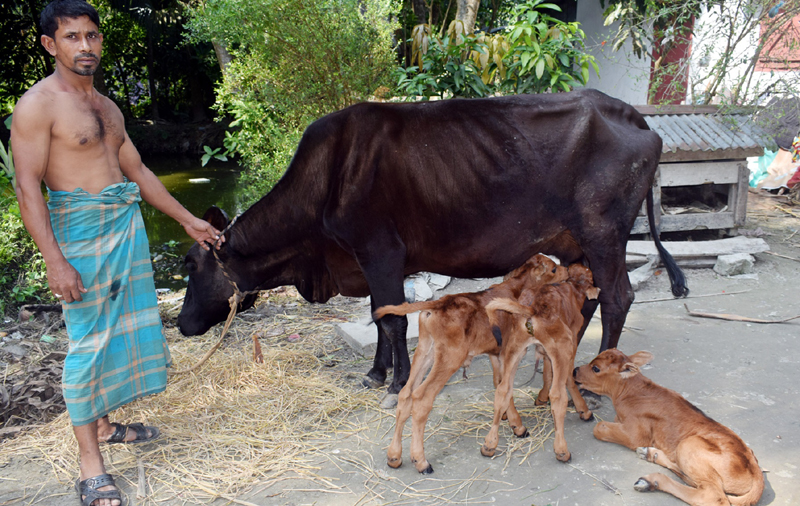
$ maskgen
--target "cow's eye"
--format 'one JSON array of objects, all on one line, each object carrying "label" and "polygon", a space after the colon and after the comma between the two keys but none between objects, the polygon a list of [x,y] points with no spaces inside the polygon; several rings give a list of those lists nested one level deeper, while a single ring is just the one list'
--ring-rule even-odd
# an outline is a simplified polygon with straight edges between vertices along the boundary
[{"label": "cow's eye", "polygon": [[187,262],[185,265],[187,270],[191,273],[197,271],[197,264],[193,262]]},{"label": "cow's eye", "polygon": [[596,366],[592,366],[592,371],[595,373],[599,373],[600,371],[599,367],[595,365]]}]

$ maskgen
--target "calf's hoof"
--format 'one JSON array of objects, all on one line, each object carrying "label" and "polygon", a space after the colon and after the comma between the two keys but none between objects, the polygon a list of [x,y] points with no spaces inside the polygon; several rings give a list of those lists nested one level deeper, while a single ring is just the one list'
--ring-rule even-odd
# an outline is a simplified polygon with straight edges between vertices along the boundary
[{"label": "calf's hoof", "polygon": [[555,454],[557,459],[558,460],[565,463],[570,461],[571,459],[571,453],[567,451],[568,452],[561,453],[557,453]]},{"label": "calf's hoof", "polygon": [[397,407],[398,401],[398,394],[387,393],[383,398],[380,403],[380,407],[384,409],[392,409]]},{"label": "calf's hoof", "polygon": [[387,459],[387,463],[389,467],[391,467],[395,469],[399,468],[402,464],[402,458],[398,457],[394,458],[390,457],[388,458]]},{"label": "calf's hoof", "polygon": [[420,474],[432,474],[434,471],[431,465],[426,461],[421,463],[416,461],[413,461],[415,467]]},{"label": "calf's hoof", "polygon": [[496,451],[496,446],[495,448],[491,448],[487,446],[484,443],[481,448],[481,454],[486,457],[492,457],[494,456]]},{"label": "calf's hoof", "polygon": [[548,399],[541,400],[538,398],[534,401],[534,405],[537,406],[542,406],[547,404],[548,403]]},{"label": "calf's hoof", "polygon": [[529,432],[527,428],[523,426],[522,428],[521,426],[522,432],[518,434],[518,428],[516,427],[512,427],[512,430],[517,438],[526,438],[529,436]]},{"label": "calf's hoof", "polygon": [[602,405],[601,396],[593,392],[587,390],[581,389],[580,392],[584,399],[587,405],[590,410],[596,410],[603,406]]},{"label": "calf's hoof", "polygon": [[647,481],[647,480],[643,478],[639,478],[634,485],[634,489],[639,492],[648,492],[656,490],[657,483],[651,483]]},{"label": "calf's hoof", "polygon": [[592,421],[595,419],[594,415],[592,411],[586,411],[588,412],[583,412],[579,413],[580,419],[584,421]]}]

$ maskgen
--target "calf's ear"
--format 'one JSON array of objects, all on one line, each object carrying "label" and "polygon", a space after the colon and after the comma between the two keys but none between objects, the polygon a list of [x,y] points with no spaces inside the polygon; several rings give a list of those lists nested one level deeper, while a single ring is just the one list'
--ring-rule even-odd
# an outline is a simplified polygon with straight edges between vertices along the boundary
[{"label": "calf's ear", "polygon": [[214,227],[218,230],[224,230],[227,226],[229,221],[228,216],[223,210],[215,206],[211,206],[203,215],[202,219],[210,223]]},{"label": "calf's ear", "polygon": [[654,357],[652,353],[645,351],[639,351],[629,357],[631,361],[640,367],[644,366],[652,361]]},{"label": "calf's ear", "polygon": [[640,373],[638,366],[632,362],[626,362],[622,367],[620,371],[620,376],[625,379],[632,377]]},{"label": "calf's ear", "polygon": [[586,291],[586,295],[587,299],[591,300],[595,300],[597,299],[599,295],[600,289],[592,286],[593,287],[589,287]]}]

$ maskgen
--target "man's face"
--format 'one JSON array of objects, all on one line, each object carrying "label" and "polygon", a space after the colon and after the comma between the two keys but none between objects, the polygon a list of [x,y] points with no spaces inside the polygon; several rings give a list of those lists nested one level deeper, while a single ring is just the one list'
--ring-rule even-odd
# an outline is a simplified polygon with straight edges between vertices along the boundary
[{"label": "man's face", "polygon": [[100,63],[103,36],[99,33],[98,28],[86,15],[76,18],[61,18],[54,38],[42,36],[42,43],[49,53],[56,58],[56,63],[81,76],[93,76]]}]

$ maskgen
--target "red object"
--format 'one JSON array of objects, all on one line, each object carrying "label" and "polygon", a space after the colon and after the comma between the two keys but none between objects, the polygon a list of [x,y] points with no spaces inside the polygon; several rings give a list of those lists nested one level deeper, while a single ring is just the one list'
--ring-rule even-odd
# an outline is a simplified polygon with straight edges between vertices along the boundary
[{"label": "red object", "polygon": [[[658,51],[662,41],[660,39],[652,53],[650,79],[651,93],[654,81],[659,81],[652,97],[648,97],[648,103],[653,104],[673,104],[678,105],[684,102],[688,86],[689,60],[691,53],[692,35],[694,16],[682,25],[683,34],[677,37],[670,50],[665,53]],[[673,69],[678,69],[678,73],[671,70],[664,72],[662,68]],[[656,70],[656,62],[660,57],[659,68]]]}]

